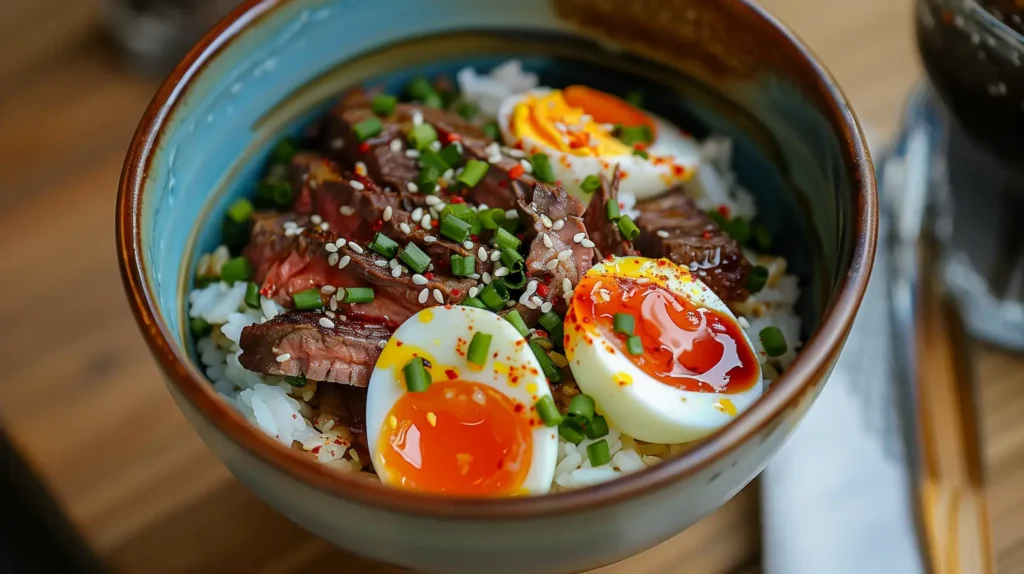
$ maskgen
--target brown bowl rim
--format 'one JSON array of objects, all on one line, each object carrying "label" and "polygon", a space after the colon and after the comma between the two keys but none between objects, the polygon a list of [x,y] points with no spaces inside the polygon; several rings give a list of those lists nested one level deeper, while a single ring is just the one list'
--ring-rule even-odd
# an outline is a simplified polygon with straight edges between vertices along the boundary
[{"label": "brown bowl rim", "polygon": [[171,383],[192,406],[232,441],[266,465],[330,495],[352,502],[405,514],[464,520],[521,519],[588,510],[656,491],[696,473],[739,447],[799,401],[804,393],[827,374],[849,332],[869,279],[875,250],[878,214],[874,173],[864,136],[847,100],[828,71],[793,33],[751,0],[720,0],[750,11],[774,27],[786,49],[793,50],[810,68],[822,97],[829,103],[828,121],[844,138],[842,150],[855,195],[855,243],[849,270],[819,326],[790,367],[769,392],[740,417],[692,449],[652,468],[589,488],[534,497],[465,500],[393,489],[365,480],[351,479],[265,436],[217,395],[205,377],[190,365],[188,357],[178,355],[170,341],[174,339],[162,319],[145,276],[141,244],[141,193],[165,120],[171,115],[192,79],[233,39],[272,11],[296,0],[246,0],[213,28],[189,52],[156,92],[133,136],[120,178],[116,209],[116,237],[121,274],[131,307],[149,346]]}]

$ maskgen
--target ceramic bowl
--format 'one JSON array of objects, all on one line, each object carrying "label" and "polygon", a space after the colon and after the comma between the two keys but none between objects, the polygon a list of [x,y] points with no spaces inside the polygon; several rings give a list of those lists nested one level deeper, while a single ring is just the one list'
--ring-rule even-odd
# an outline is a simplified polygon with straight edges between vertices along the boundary
[{"label": "ceramic bowl", "polygon": [[[841,350],[867,282],[875,244],[876,192],[864,139],[846,99],[827,72],[794,36],[758,7],[743,0],[520,0],[516,2],[479,2],[471,0],[249,0],[213,29],[188,55],[159,90],[139,125],[124,165],[117,207],[117,240],[125,287],[142,331],[165,374],[170,393],[203,440],[245,484],[276,509],[310,531],[358,554],[394,565],[437,572],[577,572],[617,561],[672,537],[722,505],[756,476],[815,400]],[[807,343],[793,365],[747,413],[691,450],[654,468],[597,487],[540,497],[467,502],[388,489],[375,482],[341,475],[264,436],[215,393],[195,361],[186,327],[184,301],[197,255],[216,244],[216,225],[203,225],[255,180],[261,160],[280,133],[299,130],[346,87],[365,81],[397,87],[414,73],[451,72],[466,64],[484,67],[518,56],[549,85],[584,82],[617,92],[642,85],[653,109],[702,136],[715,131],[734,138],[739,179],[756,194],[761,214],[803,285],[800,309]]]}]

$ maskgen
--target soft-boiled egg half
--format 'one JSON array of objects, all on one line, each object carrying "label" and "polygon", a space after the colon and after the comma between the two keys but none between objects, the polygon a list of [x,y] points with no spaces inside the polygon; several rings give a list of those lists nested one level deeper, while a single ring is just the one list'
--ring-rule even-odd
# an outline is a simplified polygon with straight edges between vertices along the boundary
[{"label": "soft-boiled egg half", "polygon": [[552,393],[531,348],[514,326],[495,313],[470,307],[449,306],[426,308],[404,322],[392,336],[379,357],[369,383],[366,410],[367,439],[374,467],[383,484],[415,490],[456,496],[487,497],[547,493],[552,482],[557,458],[557,428],[544,426],[533,405]]},{"label": "soft-boiled egg half", "polygon": [[699,164],[698,142],[667,121],[644,111],[613,95],[583,86],[569,86],[563,90],[539,89],[508,97],[499,108],[498,122],[505,145],[521,149],[531,156],[540,152],[548,156],[554,177],[566,189],[584,199],[590,195],[580,187],[586,176],[603,174],[611,180],[617,165],[620,171],[620,192],[630,193],[640,199],[657,195],[690,178]]},{"label": "soft-boiled egg half", "polygon": [[706,286],[686,270],[665,259],[626,257],[605,260],[588,271],[575,289],[565,321],[565,351],[579,388],[594,399],[598,410],[616,427],[633,438],[654,443],[681,443],[700,439],[730,422],[762,396],[762,372],[752,344],[726,305]]}]

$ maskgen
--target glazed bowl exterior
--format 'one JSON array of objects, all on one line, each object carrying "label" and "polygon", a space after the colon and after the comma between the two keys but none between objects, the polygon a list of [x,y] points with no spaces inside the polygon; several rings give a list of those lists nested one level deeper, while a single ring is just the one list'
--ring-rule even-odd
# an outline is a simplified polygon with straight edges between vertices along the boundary
[{"label": "glazed bowl exterior", "polygon": [[[169,392],[203,440],[246,485],[277,510],[314,533],[360,555],[398,566],[437,572],[576,572],[618,561],[672,537],[725,503],[758,474],[815,400],[839,355],[867,282],[875,245],[876,201],[872,171],[863,137],[848,104],[826,71],[792,35],[760,9],[744,0],[638,0],[628,3],[606,0],[524,0],[517,2],[390,0],[249,0],[197,44],[159,91],[139,125],[125,162],[117,205],[117,244],[127,293],[144,335],[166,376]],[[279,134],[311,118],[347,85],[394,71],[399,82],[405,69],[427,69],[438,61],[494,61],[520,55],[545,78],[571,76],[590,66],[613,71],[588,75],[597,84],[635,73],[653,84],[655,99],[676,103],[703,132],[724,132],[736,140],[738,178],[757,195],[762,216],[801,279],[804,295],[798,310],[804,320],[807,343],[797,360],[756,405],[723,430],[674,459],[626,478],[588,489],[533,498],[463,501],[387,489],[371,480],[342,475],[261,434],[215,393],[191,354],[183,304],[197,253],[216,244],[216,229],[199,224],[220,211],[256,177],[259,160]]]}]

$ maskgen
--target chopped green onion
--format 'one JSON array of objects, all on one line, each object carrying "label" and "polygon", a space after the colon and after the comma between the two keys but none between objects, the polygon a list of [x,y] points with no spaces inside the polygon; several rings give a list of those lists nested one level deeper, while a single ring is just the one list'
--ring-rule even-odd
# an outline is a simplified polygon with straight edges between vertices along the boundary
[{"label": "chopped green onion", "polygon": [[323,307],[322,297],[318,288],[311,288],[293,294],[292,298],[295,308],[299,310],[304,310],[319,309]]},{"label": "chopped green onion", "polygon": [[425,194],[433,193],[436,188],[436,182],[441,173],[438,169],[430,166],[424,166],[420,171],[416,182],[420,193]]},{"label": "chopped green onion", "polygon": [[625,239],[629,241],[633,241],[641,234],[639,229],[630,217],[626,216],[623,216],[618,219],[617,224],[620,231]]},{"label": "chopped green onion", "polygon": [[427,149],[429,145],[438,139],[438,135],[436,130],[431,124],[423,123],[413,127],[408,135],[408,141],[416,150],[423,150]]},{"label": "chopped green onion", "polygon": [[260,184],[258,188],[258,198],[265,204],[275,205],[281,208],[286,208],[290,206],[293,199],[293,194],[291,186],[288,182],[282,181],[277,182],[265,182]]},{"label": "chopped green onion", "polygon": [[372,288],[368,287],[352,287],[344,289],[345,293],[343,300],[346,303],[369,303],[374,301],[374,292]]},{"label": "chopped green onion", "polygon": [[629,126],[617,125],[615,131],[615,136],[628,146],[632,146],[638,143],[645,144],[649,144],[653,143],[654,139],[653,133],[649,126],[644,125],[638,126]]},{"label": "chopped green onion", "polygon": [[353,129],[357,138],[360,142],[364,142],[375,136],[379,135],[382,131],[383,127],[382,123],[378,117],[369,117],[354,125]]},{"label": "chopped green onion", "polygon": [[450,167],[448,164],[440,154],[440,153],[428,148],[421,151],[419,158],[419,163],[424,169],[429,168],[435,169],[438,175],[430,179],[435,180],[445,171]]},{"label": "chopped green onion", "polygon": [[562,324],[562,319],[558,314],[553,311],[548,311],[540,316],[538,319],[538,323],[546,330],[550,333],[560,325]]},{"label": "chopped green onion", "polygon": [[228,248],[231,253],[235,254],[240,252],[249,242],[251,234],[252,222],[239,223],[229,218],[224,218],[221,228],[222,241]]},{"label": "chopped green onion", "polygon": [[549,337],[557,346],[562,347],[564,343],[564,331],[563,324],[561,323],[549,332]]},{"label": "chopped green onion", "polygon": [[609,432],[609,428],[606,419],[600,415],[595,415],[585,427],[584,430],[587,438],[592,439],[597,439],[606,436]]},{"label": "chopped green onion", "polygon": [[468,187],[473,187],[478,184],[487,173],[490,167],[488,163],[474,159],[469,159],[461,173],[457,176],[456,180],[464,184]]},{"label": "chopped green onion", "polygon": [[306,386],[308,382],[306,377],[302,374],[295,376],[288,376],[284,377],[284,382],[295,388],[302,388]]},{"label": "chopped green onion", "polygon": [[628,337],[626,342],[627,352],[632,355],[640,355],[644,353],[641,337],[634,335]]},{"label": "chopped green onion", "polygon": [[379,116],[388,116],[394,113],[397,103],[397,99],[395,96],[384,94],[378,94],[373,97],[371,104],[372,111]]},{"label": "chopped green onion", "polygon": [[649,159],[649,153],[645,150],[640,149],[637,149],[633,150],[632,155],[640,157],[643,159]]},{"label": "chopped green onion", "polygon": [[587,450],[588,458],[593,468],[597,467],[608,463],[611,459],[607,440],[603,439],[588,445]]},{"label": "chopped green onion", "polygon": [[503,228],[497,230],[494,238],[494,242],[497,247],[502,250],[509,249],[516,250],[520,246],[521,242],[517,237]]},{"label": "chopped green onion", "polygon": [[253,271],[251,263],[245,256],[239,256],[224,263],[221,268],[221,279],[229,284],[233,284],[237,281],[247,281],[251,276]]},{"label": "chopped green onion", "polygon": [[613,331],[616,333],[628,336],[632,336],[634,334],[635,324],[635,320],[634,316],[627,313],[615,313],[613,317]]},{"label": "chopped green onion", "polygon": [[189,324],[192,335],[197,338],[204,336],[209,333],[212,329],[211,325],[201,317],[194,317],[196,318],[191,318]]},{"label": "chopped green onion", "polygon": [[764,287],[769,276],[769,272],[767,268],[763,266],[757,265],[752,268],[748,276],[745,287],[752,294],[760,292]]},{"label": "chopped green onion", "polygon": [[406,92],[410,98],[417,100],[422,100],[430,94],[435,92],[434,88],[426,77],[421,76],[417,76],[410,81],[406,88]]},{"label": "chopped green onion", "polygon": [[446,237],[460,243],[464,242],[469,236],[471,231],[471,224],[464,221],[450,214],[442,220],[440,227],[440,233]]},{"label": "chopped green onion", "polygon": [[752,237],[756,247],[762,251],[770,251],[773,244],[773,240],[769,231],[763,225],[757,224],[753,224],[751,231]]},{"label": "chopped green onion", "polygon": [[254,211],[253,205],[247,198],[241,198],[233,203],[227,210],[227,216],[238,223],[244,223],[250,219]]},{"label": "chopped green onion", "polygon": [[256,309],[261,309],[261,300],[259,291],[259,287],[256,283],[250,282],[247,285],[244,301],[249,308]]},{"label": "chopped green onion", "polygon": [[439,153],[440,156],[450,168],[456,168],[462,161],[462,155],[457,144],[452,143],[442,149]]},{"label": "chopped green onion", "polygon": [[377,232],[368,247],[375,252],[386,257],[391,258],[395,256],[399,247],[397,243],[389,237],[381,232]]},{"label": "chopped green onion", "polygon": [[520,270],[524,259],[522,255],[517,251],[513,249],[506,249],[501,249],[500,261],[511,269],[514,265],[519,264]]},{"label": "chopped green onion", "polygon": [[539,153],[531,156],[531,163],[533,167],[533,176],[540,181],[547,183],[554,183],[556,179],[547,154]]},{"label": "chopped green onion", "polygon": [[472,223],[477,217],[477,213],[470,205],[463,203],[450,203],[441,211],[439,220],[442,220],[449,215],[452,215],[468,223]]},{"label": "chopped green onion", "polygon": [[478,219],[480,222],[483,229],[492,230],[498,229],[505,220],[505,210],[498,208],[493,208],[478,212]]},{"label": "chopped green onion", "polygon": [[769,326],[761,330],[759,336],[763,347],[766,353],[771,357],[779,357],[787,352],[788,346],[784,335],[778,327],[774,326]]},{"label": "chopped green onion", "polygon": [[720,228],[724,230],[727,225],[727,221],[723,215],[717,210],[711,210],[707,212],[710,219],[712,219]]},{"label": "chopped green onion", "polygon": [[458,105],[457,112],[463,119],[470,120],[474,118],[477,115],[478,111],[476,106],[468,102],[463,102]]},{"label": "chopped green onion", "polygon": [[542,422],[547,426],[551,427],[560,425],[563,419],[556,406],[553,399],[550,395],[545,395],[538,400],[535,404],[535,408]]},{"label": "chopped green onion", "polygon": [[398,258],[416,273],[422,273],[428,268],[431,261],[429,256],[416,245],[410,242],[398,252]]},{"label": "chopped green onion", "polygon": [[616,221],[620,219],[621,215],[619,205],[616,199],[612,198],[607,200],[606,205],[606,213],[608,220],[612,221]]},{"label": "chopped green onion", "polygon": [[582,181],[580,185],[583,192],[589,193],[593,193],[599,188],[601,184],[599,176],[595,175],[587,175]]},{"label": "chopped green onion", "polygon": [[478,366],[482,366],[486,364],[490,345],[492,340],[492,335],[478,331],[472,338],[467,351],[467,361]]},{"label": "chopped green onion", "polygon": [[623,99],[630,104],[638,108],[642,108],[644,102],[644,98],[642,93],[635,91],[627,93]]},{"label": "chopped green onion", "polygon": [[749,222],[739,217],[736,217],[729,221],[725,229],[730,236],[738,243],[741,245],[745,245],[750,238],[751,232],[751,227]]},{"label": "chopped green onion", "polygon": [[436,91],[425,95],[422,99],[423,104],[428,107],[441,109],[440,108],[444,107],[444,101],[441,95],[436,92]]},{"label": "chopped green onion", "polygon": [[298,151],[296,142],[290,138],[284,138],[275,145],[271,152],[271,162],[277,164],[285,164],[290,163],[292,159],[297,152]]},{"label": "chopped green onion", "polygon": [[571,419],[565,419],[559,426],[559,434],[568,441],[576,445],[580,444],[585,438],[583,429],[577,422]]},{"label": "chopped green onion", "polygon": [[450,261],[452,274],[456,276],[467,276],[472,275],[475,271],[476,258],[472,255],[468,256],[463,256],[456,254],[452,254]]},{"label": "chopped green onion", "polygon": [[417,357],[409,361],[403,368],[403,372],[407,390],[409,392],[422,392],[427,390],[432,382],[432,377],[425,367],[423,358]]},{"label": "chopped green onion", "polygon": [[595,413],[595,403],[592,397],[585,394],[579,394],[572,398],[568,408],[568,414],[573,417],[577,417],[587,421],[591,420]]},{"label": "chopped green onion", "polygon": [[487,309],[486,305],[478,298],[474,297],[468,297],[462,301],[461,305],[471,307],[482,309]]},{"label": "chopped green onion", "polygon": [[546,350],[536,340],[530,342],[531,348],[540,365],[545,376],[553,383],[557,383],[561,381],[561,371],[556,367],[547,354]]},{"label": "chopped green onion", "polygon": [[493,140],[498,140],[501,138],[501,134],[500,129],[497,123],[493,121],[486,123],[482,128],[482,130],[487,137]]},{"label": "chopped green onion", "polygon": [[520,314],[517,310],[513,309],[509,313],[505,315],[505,319],[516,328],[517,331],[524,337],[528,336],[529,333],[529,329],[522,318]]},{"label": "chopped green onion", "polygon": [[510,270],[509,275],[497,279],[509,289],[519,289],[525,286],[527,279],[525,272],[521,267],[522,263],[518,263],[519,269]]},{"label": "chopped green onion", "polygon": [[496,311],[504,308],[505,304],[509,296],[507,288],[500,283],[493,282],[484,287],[479,293],[480,300],[490,309]]}]

